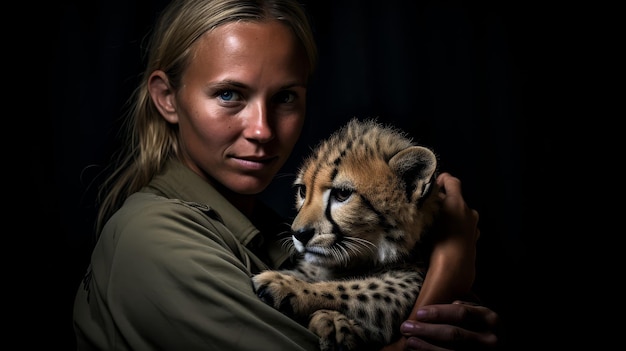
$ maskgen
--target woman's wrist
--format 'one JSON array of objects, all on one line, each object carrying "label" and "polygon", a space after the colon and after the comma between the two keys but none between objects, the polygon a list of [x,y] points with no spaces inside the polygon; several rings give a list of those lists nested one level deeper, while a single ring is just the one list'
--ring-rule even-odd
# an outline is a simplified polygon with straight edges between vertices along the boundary
[{"label": "woman's wrist", "polygon": [[432,304],[441,303],[449,303],[458,297],[466,295],[471,289],[474,282],[476,271],[475,264],[476,250],[475,243],[469,243],[464,240],[460,240],[453,238],[449,238],[437,243],[433,248],[427,273],[420,293],[417,300],[416,307]]}]

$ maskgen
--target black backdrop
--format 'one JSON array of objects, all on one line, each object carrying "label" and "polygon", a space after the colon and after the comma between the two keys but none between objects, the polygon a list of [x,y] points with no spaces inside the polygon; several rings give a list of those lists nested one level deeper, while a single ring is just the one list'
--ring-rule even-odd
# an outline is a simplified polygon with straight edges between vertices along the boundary
[{"label": "black backdrop", "polygon": [[[312,17],[320,50],[320,65],[310,88],[307,126],[296,151],[282,173],[290,174],[307,148],[352,117],[375,117],[403,128],[419,142],[434,148],[440,157],[441,169],[461,178],[467,202],[481,213],[476,293],[503,318],[508,349],[524,349],[535,342],[539,329],[530,332],[522,323],[539,293],[547,300],[550,292],[529,288],[526,277],[542,262],[535,245],[547,207],[536,198],[543,192],[543,176],[551,170],[552,138],[555,116],[544,108],[545,101],[555,96],[548,86],[558,78],[545,75],[553,44],[546,29],[553,10],[529,2],[397,1],[311,1],[305,3]],[[70,2],[56,8],[46,30],[49,41],[47,101],[49,110],[31,151],[32,173],[43,220],[34,226],[63,236],[63,257],[55,256],[46,268],[60,270],[63,281],[53,289],[62,294],[49,321],[60,329],[52,343],[73,349],[71,310],[73,296],[87,264],[93,236],[95,177],[118,143],[118,129],[125,102],[135,86],[142,67],[141,44],[153,20],[167,1],[96,1]],[[266,199],[285,215],[291,212],[292,198],[288,177],[283,177],[267,190],[275,195]],[[41,164],[48,170],[45,179],[39,178]]]}]

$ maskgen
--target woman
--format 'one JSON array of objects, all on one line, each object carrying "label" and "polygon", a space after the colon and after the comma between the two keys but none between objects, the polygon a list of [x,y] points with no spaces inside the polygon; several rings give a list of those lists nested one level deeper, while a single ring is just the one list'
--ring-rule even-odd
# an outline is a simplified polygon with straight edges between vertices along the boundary
[{"label": "woman", "polygon": [[[303,327],[259,300],[252,288],[250,275],[266,268],[276,268],[287,262],[287,254],[278,244],[285,222],[257,199],[289,157],[302,129],[305,116],[307,82],[315,67],[317,52],[307,17],[296,1],[174,0],[162,14],[150,43],[147,67],[135,95],[128,119],[128,141],[105,185],[98,220],[99,239],[92,254],[90,268],[77,292],[74,308],[74,324],[79,350],[317,350],[318,338]],[[498,315],[483,307],[455,304],[428,305],[437,302],[449,302],[454,296],[442,292],[466,292],[473,283],[477,214],[464,204],[457,179],[444,173],[438,180],[446,190],[445,199],[452,228],[436,247],[422,295],[416,305],[415,318],[427,318],[404,326],[407,338],[385,349],[428,349],[434,345],[456,347],[479,344],[490,347],[496,340],[490,328],[473,330],[460,327],[466,322],[462,317],[474,313],[478,321],[490,327]],[[457,269],[442,271],[443,264]]]}]

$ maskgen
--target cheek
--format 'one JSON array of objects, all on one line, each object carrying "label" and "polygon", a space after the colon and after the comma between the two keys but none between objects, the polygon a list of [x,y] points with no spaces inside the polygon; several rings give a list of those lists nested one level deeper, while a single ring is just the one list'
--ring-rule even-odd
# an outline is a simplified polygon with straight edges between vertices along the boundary
[{"label": "cheek", "polygon": [[283,144],[291,146],[294,146],[298,139],[301,133],[304,123],[304,116],[296,116],[298,117],[282,119],[278,122],[276,127],[276,131],[279,137]]},{"label": "cheek", "polygon": [[237,128],[225,119],[215,118],[206,112],[198,113],[191,110],[189,114],[185,114],[179,120],[179,130],[181,141],[186,152],[194,158],[198,157],[204,159],[220,155],[230,145],[237,136]]}]

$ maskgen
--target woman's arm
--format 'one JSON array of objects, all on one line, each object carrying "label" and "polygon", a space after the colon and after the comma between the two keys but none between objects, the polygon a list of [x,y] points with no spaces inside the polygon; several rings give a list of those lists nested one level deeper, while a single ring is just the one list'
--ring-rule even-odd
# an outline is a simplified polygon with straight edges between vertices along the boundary
[{"label": "woman's arm", "polygon": [[[479,217],[478,212],[470,208],[463,199],[460,180],[447,173],[441,173],[437,179],[442,200],[442,209],[436,223],[437,237],[431,255],[429,268],[419,295],[408,321],[403,324],[402,329],[404,336],[398,341],[382,349],[382,351],[431,349],[433,344],[443,347],[449,346],[461,349],[466,346],[479,347],[486,349],[493,348],[497,341],[495,330],[499,320],[498,315],[485,307],[467,305],[454,300],[469,293],[473,284],[475,276],[476,243],[481,233],[477,226]],[[476,319],[479,323],[467,324],[469,318]],[[455,328],[457,332],[450,332]]]},{"label": "woman's arm", "polygon": [[441,191],[439,195],[442,199],[442,208],[436,224],[437,238],[431,254],[429,268],[411,316],[414,316],[419,307],[432,304],[449,303],[455,299],[465,295],[469,292],[474,282],[475,274],[476,243],[480,234],[477,226],[479,217],[478,212],[468,207],[462,196],[460,180],[447,173],[443,173],[436,179]]}]

